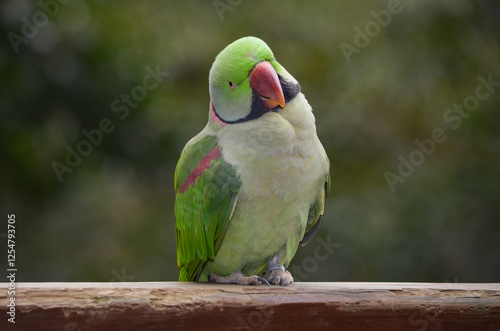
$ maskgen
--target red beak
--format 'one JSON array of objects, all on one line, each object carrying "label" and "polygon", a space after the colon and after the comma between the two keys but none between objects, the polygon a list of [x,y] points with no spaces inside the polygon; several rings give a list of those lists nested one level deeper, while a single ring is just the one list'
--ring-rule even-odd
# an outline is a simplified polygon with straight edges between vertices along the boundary
[{"label": "red beak", "polygon": [[268,61],[264,61],[257,64],[254,68],[250,76],[250,85],[254,91],[258,94],[262,101],[265,108],[268,109],[273,109],[279,106],[284,109],[285,103],[284,96],[278,76],[275,70]]}]

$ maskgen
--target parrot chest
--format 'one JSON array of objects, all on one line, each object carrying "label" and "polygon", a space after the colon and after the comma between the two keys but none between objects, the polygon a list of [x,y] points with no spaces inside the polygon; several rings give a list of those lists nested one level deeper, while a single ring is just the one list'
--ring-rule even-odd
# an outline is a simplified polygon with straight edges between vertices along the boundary
[{"label": "parrot chest", "polygon": [[[277,254],[282,264],[286,266],[291,260],[304,233],[311,204],[322,189],[324,184],[324,172],[321,168],[318,156],[314,155],[308,157],[296,156],[265,158],[246,161],[244,166],[239,169],[242,183],[235,212],[215,261],[228,272],[235,268],[240,269],[250,268],[265,264],[267,259]],[[261,273],[260,269],[249,273]]]},{"label": "parrot chest", "polygon": [[234,134],[219,139],[219,143],[222,148],[224,159],[235,167],[241,181],[241,186],[235,211],[215,261],[224,273],[239,267],[245,269],[252,265],[265,264],[267,258],[278,254],[283,264],[288,265],[304,233],[311,204],[323,188],[325,175],[329,167],[326,154],[315,133],[314,118],[311,112],[309,122],[293,125],[293,120],[283,118],[280,114],[270,113],[259,127],[255,127],[255,122],[243,127]]}]

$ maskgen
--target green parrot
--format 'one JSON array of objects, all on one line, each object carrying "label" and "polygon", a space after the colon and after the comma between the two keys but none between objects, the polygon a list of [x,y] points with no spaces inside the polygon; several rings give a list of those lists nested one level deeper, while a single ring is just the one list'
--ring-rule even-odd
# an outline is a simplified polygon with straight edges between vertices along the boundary
[{"label": "green parrot", "polygon": [[180,270],[179,281],[192,281],[241,284],[246,285],[273,284],[286,286],[293,282],[293,276],[286,270],[298,247],[310,241],[320,222],[329,188],[329,161],[325,151],[316,134],[315,118],[298,82],[278,63],[268,45],[257,37],[244,37],[230,44],[216,58],[209,72],[210,105],[208,122],[205,128],[187,143],[182,152],[175,171],[176,199],[175,203],[177,263]]}]

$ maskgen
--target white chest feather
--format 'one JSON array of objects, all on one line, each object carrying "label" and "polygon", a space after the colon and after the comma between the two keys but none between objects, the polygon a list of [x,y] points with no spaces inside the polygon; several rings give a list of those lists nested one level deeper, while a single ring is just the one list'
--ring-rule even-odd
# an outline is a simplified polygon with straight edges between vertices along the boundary
[{"label": "white chest feather", "polygon": [[316,134],[314,119],[311,108],[300,92],[280,113],[269,112],[255,120],[226,126],[210,134],[216,134],[225,160],[234,166],[242,182],[235,211],[221,246],[214,262],[209,264],[207,274],[213,270],[228,274],[240,268],[257,267],[254,272],[258,272],[258,266],[263,267],[266,258],[279,254],[280,263],[287,265],[291,260],[304,233],[311,204],[322,190],[329,165],[327,156]]},{"label": "white chest feather", "polygon": [[321,188],[321,184],[328,169],[328,161],[324,150],[316,135],[315,120],[312,111],[303,94],[299,93],[280,113],[269,112],[255,120],[221,128],[217,133],[224,157],[229,163],[234,165],[242,182],[239,200],[246,199],[254,200],[267,199],[269,203],[276,203],[287,205],[291,203],[310,203]]}]

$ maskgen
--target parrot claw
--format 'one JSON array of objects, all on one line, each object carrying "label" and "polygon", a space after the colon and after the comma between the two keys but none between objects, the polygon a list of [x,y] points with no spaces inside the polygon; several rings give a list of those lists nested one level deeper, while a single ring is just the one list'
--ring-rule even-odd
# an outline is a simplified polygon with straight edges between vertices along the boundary
[{"label": "parrot claw", "polygon": [[262,283],[268,285],[266,286],[270,286],[269,282],[265,279],[261,277],[257,277],[257,280],[261,281]]},{"label": "parrot claw", "polygon": [[263,276],[272,284],[275,285],[287,286],[293,283],[293,278],[290,272],[287,271],[284,266],[278,263],[269,263],[266,271]]}]

